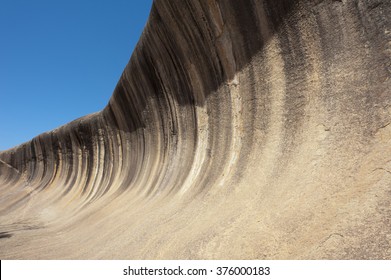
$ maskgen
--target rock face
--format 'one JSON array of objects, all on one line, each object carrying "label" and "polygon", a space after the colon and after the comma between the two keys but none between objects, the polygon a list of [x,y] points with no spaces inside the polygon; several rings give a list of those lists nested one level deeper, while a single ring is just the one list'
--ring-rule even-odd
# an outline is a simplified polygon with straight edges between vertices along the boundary
[{"label": "rock face", "polygon": [[81,118],[55,130],[38,136],[29,142],[0,154],[0,259],[24,258],[143,259],[200,259],[303,259],[331,258],[346,259],[391,259],[391,2],[387,0],[319,0],[315,1],[253,0],[155,0],[148,22],[136,48],[118,83],[108,104],[101,112]]}]

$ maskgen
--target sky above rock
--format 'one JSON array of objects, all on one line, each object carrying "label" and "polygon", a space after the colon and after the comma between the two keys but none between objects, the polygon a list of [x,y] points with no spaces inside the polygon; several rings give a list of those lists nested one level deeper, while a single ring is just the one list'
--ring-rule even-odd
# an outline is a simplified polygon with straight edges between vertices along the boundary
[{"label": "sky above rock", "polygon": [[106,105],[122,72],[128,61],[146,23],[153,0],[111,0],[88,1],[70,0],[64,1],[38,0],[34,1],[24,0],[1,0],[0,6],[0,150],[4,150],[23,143],[43,132],[54,129],[75,119],[100,110]]}]

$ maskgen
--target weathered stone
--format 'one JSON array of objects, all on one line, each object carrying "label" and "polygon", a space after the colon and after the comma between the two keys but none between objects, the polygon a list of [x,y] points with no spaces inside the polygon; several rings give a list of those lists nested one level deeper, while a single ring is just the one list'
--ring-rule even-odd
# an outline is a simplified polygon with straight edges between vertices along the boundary
[{"label": "weathered stone", "polygon": [[216,259],[282,259],[391,259],[391,4],[389,0],[298,1],[278,0],[155,0],[148,22],[136,48],[106,108],[101,112],[81,118],[55,130],[38,136],[29,142],[0,154],[0,258],[79,258]]}]

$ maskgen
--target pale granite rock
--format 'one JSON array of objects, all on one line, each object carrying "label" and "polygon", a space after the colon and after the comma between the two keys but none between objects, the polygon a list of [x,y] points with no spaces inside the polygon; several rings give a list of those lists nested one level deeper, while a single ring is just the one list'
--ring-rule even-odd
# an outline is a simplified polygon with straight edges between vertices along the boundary
[{"label": "pale granite rock", "polygon": [[391,4],[389,0],[298,1],[270,0],[156,0],[141,38],[106,108],[101,112],[81,118],[0,154],[0,259],[10,259],[241,259],[391,259]]}]

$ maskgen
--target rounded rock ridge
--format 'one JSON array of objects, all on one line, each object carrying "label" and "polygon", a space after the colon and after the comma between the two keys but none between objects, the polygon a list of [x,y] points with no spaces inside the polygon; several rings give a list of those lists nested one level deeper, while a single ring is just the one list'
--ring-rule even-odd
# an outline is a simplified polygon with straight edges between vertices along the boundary
[{"label": "rounded rock ridge", "polygon": [[0,154],[0,259],[391,259],[391,211],[391,2],[387,0],[294,0],[155,0],[145,29],[106,107],[100,112],[83,117]]}]

